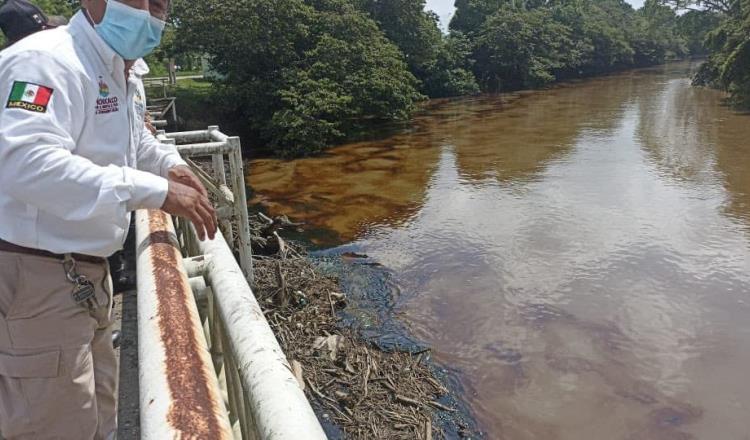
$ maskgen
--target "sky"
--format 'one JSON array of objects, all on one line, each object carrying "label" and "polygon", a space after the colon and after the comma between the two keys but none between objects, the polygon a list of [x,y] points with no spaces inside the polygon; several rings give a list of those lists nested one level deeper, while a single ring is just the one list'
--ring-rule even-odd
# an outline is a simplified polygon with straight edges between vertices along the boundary
[{"label": "sky", "polygon": [[[454,0],[427,0],[427,9],[432,10],[440,16],[441,20],[441,27],[445,30],[447,27],[454,10]],[[643,4],[643,0],[626,0],[632,4],[634,8],[640,8]]]}]

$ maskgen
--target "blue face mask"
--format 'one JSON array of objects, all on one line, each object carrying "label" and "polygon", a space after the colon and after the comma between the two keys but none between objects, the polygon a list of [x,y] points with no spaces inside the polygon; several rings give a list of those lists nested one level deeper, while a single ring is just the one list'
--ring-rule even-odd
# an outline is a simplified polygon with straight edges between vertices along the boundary
[{"label": "blue face mask", "polygon": [[152,16],[149,11],[133,8],[118,1],[114,0],[107,2],[107,7],[103,20],[95,26],[96,31],[105,42],[116,52],[126,60],[135,60],[147,56],[160,44],[165,22]]}]

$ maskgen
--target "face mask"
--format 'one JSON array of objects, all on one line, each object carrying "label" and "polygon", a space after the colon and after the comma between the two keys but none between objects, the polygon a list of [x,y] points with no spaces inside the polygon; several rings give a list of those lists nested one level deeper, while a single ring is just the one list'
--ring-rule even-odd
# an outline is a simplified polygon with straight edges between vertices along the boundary
[{"label": "face mask", "polygon": [[160,44],[165,22],[152,16],[149,11],[137,9],[114,0],[107,2],[107,7],[103,20],[95,26],[96,31],[105,42],[116,52],[126,60],[135,60],[147,56]]}]

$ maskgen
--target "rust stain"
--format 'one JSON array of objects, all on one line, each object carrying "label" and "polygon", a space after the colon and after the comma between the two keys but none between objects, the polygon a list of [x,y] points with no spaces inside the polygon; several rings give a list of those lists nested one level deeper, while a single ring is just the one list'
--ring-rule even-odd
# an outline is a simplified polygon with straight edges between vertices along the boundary
[{"label": "rust stain", "polygon": [[167,418],[170,425],[181,433],[180,439],[218,439],[228,437],[219,419],[219,403],[211,393],[209,373],[201,361],[201,348],[195,329],[187,325],[192,319],[187,301],[192,300],[192,294],[179,268],[181,263],[181,255],[175,246],[173,236],[168,230],[168,220],[164,212],[152,209],[149,213],[149,230],[152,231],[147,241],[151,249],[151,258],[154,278],[156,282],[160,338],[164,346],[166,358],[166,374],[172,402]]}]

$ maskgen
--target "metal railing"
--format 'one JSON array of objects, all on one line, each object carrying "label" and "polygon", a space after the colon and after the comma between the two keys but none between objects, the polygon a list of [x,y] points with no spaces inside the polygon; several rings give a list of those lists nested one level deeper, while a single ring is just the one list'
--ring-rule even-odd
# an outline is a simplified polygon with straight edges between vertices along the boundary
[{"label": "metal railing", "polygon": [[[205,130],[171,133],[158,132],[156,137],[162,142],[175,145],[180,153],[187,162],[215,200],[219,221],[229,243],[239,252],[240,264],[248,280],[252,283],[252,254],[247,206],[247,201],[241,143],[239,137],[230,137],[221,132],[218,126],[210,126]],[[200,158],[210,158],[210,163],[196,161]],[[229,183],[227,179],[226,162],[229,166]]]},{"label": "metal railing", "polygon": [[[168,439],[172,438],[266,440],[322,440],[326,437],[315,415],[251,289],[252,265],[240,267],[231,247],[220,230],[214,240],[199,241],[191,222],[179,219],[174,226],[172,218],[160,210],[136,212],[136,225],[138,245],[138,310],[141,435],[144,439]],[[234,225],[226,215],[222,216],[222,228],[231,233],[232,229],[246,230],[249,248],[249,233],[239,139],[225,136],[215,126],[206,131],[159,135],[161,140],[174,139],[185,158],[209,155],[212,159],[213,175],[203,166],[191,161],[194,167],[204,173],[198,177],[213,185],[209,190],[215,197],[223,197],[224,208],[237,209],[241,200],[244,215],[232,214],[243,223]],[[232,189],[226,185],[223,157],[229,155]],[[240,235],[236,243],[240,246],[243,242]]]},{"label": "metal railing", "polygon": [[174,124],[178,124],[178,119],[176,105],[176,98],[172,97],[166,97],[164,98],[158,98],[149,100],[147,107],[147,110],[151,116],[153,125],[158,128],[162,129],[168,125],[167,115],[171,113],[171,120]]},{"label": "metal railing", "polygon": [[206,339],[202,331],[201,321],[187,274],[182,264],[182,258],[170,216],[161,211],[137,211],[136,216],[136,236],[139,246],[137,263],[138,279],[138,327],[140,407],[141,438],[158,440],[183,438],[230,439],[234,437]]},{"label": "metal railing", "polygon": [[167,96],[167,92],[169,84],[169,78],[159,77],[149,77],[143,79],[144,88],[148,89],[153,90],[158,88],[162,90],[162,94],[165,99]]}]

